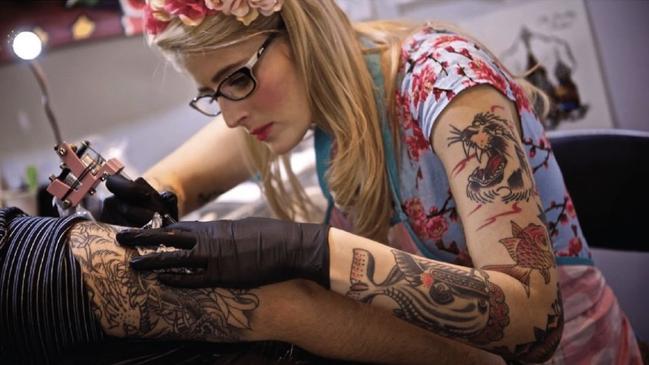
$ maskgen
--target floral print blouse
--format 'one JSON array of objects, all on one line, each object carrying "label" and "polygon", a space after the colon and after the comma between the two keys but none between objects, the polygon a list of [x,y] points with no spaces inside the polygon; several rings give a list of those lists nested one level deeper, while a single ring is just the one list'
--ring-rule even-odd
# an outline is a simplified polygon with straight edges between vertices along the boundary
[{"label": "floral print blouse", "polygon": [[[449,187],[449,181],[441,161],[432,150],[430,143],[431,131],[439,115],[460,92],[473,86],[489,84],[516,104],[522,127],[524,151],[532,170],[546,217],[547,228],[553,242],[554,251],[559,264],[592,264],[590,252],[582,233],[571,199],[543,128],[522,88],[507,71],[489,52],[468,37],[426,26],[404,41],[402,48],[396,95],[396,100],[401,132],[401,150],[396,154],[401,195],[401,206],[412,229],[408,230],[401,222],[390,229],[389,237],[390,245],[408,252],[443,261],[472,267],[461,222],[455,207],[455,201]],[[340,228],[351,229],[349,223],[338,209],[333,208],[330,223]],[[419,239],[412,239],[413,232]]]}]

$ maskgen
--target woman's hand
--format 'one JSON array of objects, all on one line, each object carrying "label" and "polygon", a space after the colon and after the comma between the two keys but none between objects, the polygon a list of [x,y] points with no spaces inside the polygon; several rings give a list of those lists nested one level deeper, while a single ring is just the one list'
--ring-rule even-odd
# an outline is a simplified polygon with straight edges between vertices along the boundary
[{"label": "woman's hand", "polygon": [[133,258],[130,265],[136,270],[161,270],[175,268],[199,269],[190,274],[162,273],[158,276],[162,283],[172,286],[191,287],[211,287],[248,288],[298,278],[312,280],[327,288],[329,287],[329,268],[328,225],[298,223],[262,218],[247,218],[233,221],[224,220],[211,222],[180,222],[161,229],[123,231],[116,236],[120,244],[130,246],[155,246],[160,245],[171,246],[182,249],[174,252],[157,253]]},{"label": "woman's hand", "polygon": [[173,218],[174,221],[178,220],[177,196],[171,192],[158,193],[147,181],[141,178],[132,181],[120,175],[114,175],[107,178],[106,186],[114,195],[105,199],[101,216],[99,220],[106,223],[132,227],[136,227],[143,226],[151,220],[155,212],[159,213],[163,218],[167,218],[164,224],[171,223],[169,217]]}]

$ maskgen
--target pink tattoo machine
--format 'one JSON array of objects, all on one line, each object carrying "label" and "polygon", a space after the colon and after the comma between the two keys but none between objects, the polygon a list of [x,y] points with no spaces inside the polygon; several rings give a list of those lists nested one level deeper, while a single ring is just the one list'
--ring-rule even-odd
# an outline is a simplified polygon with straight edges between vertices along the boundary
[{"label": "pink tattoo machine", "polygon": [[62,170],[58,177],[54,175],[50,176],[50,182],[47,191],[55,197],[58,205],[65,210],[76,207],[87,195],[94,195],[96,186],[108,177],[122,172],[124,165],[118,160],[114,158],[107,160],[102,157],[98,152],[91,148],[89,141],[83,141],[79,147],[63,142],[56,145],[54,149],[62,161],[60,167]]}]

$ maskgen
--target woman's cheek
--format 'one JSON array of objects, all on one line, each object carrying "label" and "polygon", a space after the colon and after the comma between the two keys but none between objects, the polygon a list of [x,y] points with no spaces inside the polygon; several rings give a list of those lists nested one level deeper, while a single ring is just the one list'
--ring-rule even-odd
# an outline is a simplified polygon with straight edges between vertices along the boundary
[{"label": "woman's cheek", "polygon": [[281,77],[269,76],[259,81],[260,81],[256,92],[255,103],[257,108],[266,111],[273,111],[276,109],[281,107],[281,102],[287,91],[285,87],[282,87]]}]

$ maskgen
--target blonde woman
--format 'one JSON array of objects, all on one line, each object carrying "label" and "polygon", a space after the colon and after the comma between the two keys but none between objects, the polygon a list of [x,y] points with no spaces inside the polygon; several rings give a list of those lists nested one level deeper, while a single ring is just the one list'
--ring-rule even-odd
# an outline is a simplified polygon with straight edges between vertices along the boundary
[{"label": "blonde woman", "polygon": [[[420,359],[422,363],[443,359],[464,344],[499,355],[511,361],[570,363],[639,363],[639,353],[633,331],[601,275],[593,265],[571,201],[536,111],[543,103],[524,82],[514,79],[484,47],[467,37],[441,27],[390,23],[352,24],[333,0],[209,0],[181,1],[167,0],[148,3],[146,25],[149,42],[196,82],[199,92],[189,105],[216,119],[134,183],[117,177],[108,183],[115,196],[106,201],[106,220],[138,225],[149,219],[153,211],[170,214],[188,211],[253,176],[259,179],[271,208],[280,220],[255,218],[236,221],[182,222],[157,230],[132,230],[116,235],[121,245],[173,245],[181,250],[133,258],[130,265],[137,270],[189,269],[160,274],[160,281],[169,286],[250,288],[291,279],[304,279],[321,285],[295,285],[296,298],[309,298],[276,313],[286,329],[275,336],[323,356],[373,362],[406,358],[425,330],[427,344],[441,357]],[[314,131],[319,182],[329,203],[324,224],[292,222],[299,217],[310,218],[311,207],[288,163],[288,155],[309,131]],[[376,332],[374,325],[394,315],[412,326],[407,330]],[[159,196],[153,189],[172,192]]]}]

